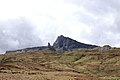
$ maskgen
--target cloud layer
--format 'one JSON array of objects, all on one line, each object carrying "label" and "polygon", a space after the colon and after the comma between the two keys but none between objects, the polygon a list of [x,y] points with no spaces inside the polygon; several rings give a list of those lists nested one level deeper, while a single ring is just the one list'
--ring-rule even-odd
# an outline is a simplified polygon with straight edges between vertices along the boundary
[{"label": "cloud layer", "polygon": [[108,44],[112,46],[120,46],[120,22],[120,16],[119,18],[120,11],[119,6],[120,8],[120,1],[118,0],[56,0],[28,0],[3,0],[5,1],[0,1],[0,46],[0,52],[3,52],[7,50],[11,50],[15,49],[28,47],[35,46],[46,45],[47,43],[48,42],[53,43],[55,40],[57,36],[62,34],[77,40],[81,42],[93,44],[100,45]]},{"label": "cloud layer", "polygon": [[120,46],[120,37],[119,39],[120,33],[120,26],[119,28],[120,24],[119,22],[120,20],[120,16],[119,18],[120,11],[119,6],[120,8],[120,1],[116,0],[112,1],[114,0],[83,0],[85,1],[81,0],[71,0],[71,3],[73,3],[78,6],[80,10],[76,13],[77,15],[77,19],[84,24],[85,24],[89,27],[91,31],[89,33],[85,33],[84,32],[83,37],[93,43],[101,45],[108,44],[112,45],[113,46]]},{"label": "cloud layer", "polygon": [[33,26],[28,22],[24,20],[26,19],[17,19],[19,20],[14,20],[0,23],[0,38],[1,36],[0,41],[0,51],[12,50],[22,48],[24,48],[28,46],[30,47],[35,46],[42,45],[41,41],[38,37],[38,34],[36,34]]}]

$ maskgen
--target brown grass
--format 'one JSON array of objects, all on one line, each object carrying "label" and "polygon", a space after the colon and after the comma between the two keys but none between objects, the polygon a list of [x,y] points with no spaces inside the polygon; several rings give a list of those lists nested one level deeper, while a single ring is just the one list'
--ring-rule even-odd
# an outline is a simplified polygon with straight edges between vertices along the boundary
[{"label": "brown grass", "polygon": [[63,54],[59,54],[55,52],[49,51],[36,51],[24,53],[12,53],[8,54],[0,55],[0,80],[104,80],[102,79],[109,80],[119,80],[120,78],[120,49],[112,49],[114,50],[100,52],[96,50],[85,50],[81,49],[83,50],[78,50],[66,52]]}]

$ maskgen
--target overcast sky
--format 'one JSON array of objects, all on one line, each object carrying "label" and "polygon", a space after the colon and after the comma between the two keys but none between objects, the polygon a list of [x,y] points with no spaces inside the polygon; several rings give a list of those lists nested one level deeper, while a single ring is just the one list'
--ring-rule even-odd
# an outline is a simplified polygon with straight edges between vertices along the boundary
[{"label": "overcast sky", "polygon": [[62,34],[62,35],[70,37],[80,42],[92,44],[101,45],[110,44],[108,45],[120,47],[120,15],[119,17],[120,11],[120,0],[0,0],[0,53],[2,53],[6,51],[7,50],[11,50],[35,46],[47,45],[48,42],[53,43],[57,37],[58,36]]}]

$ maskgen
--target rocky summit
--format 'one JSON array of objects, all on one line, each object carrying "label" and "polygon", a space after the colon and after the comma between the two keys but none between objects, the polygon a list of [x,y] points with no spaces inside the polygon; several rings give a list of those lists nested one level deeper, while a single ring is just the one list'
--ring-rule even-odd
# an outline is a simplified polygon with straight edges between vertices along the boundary
[{"label": "rocky summit", "polygon": [[61,50],[65,51],[68,50],[72,50],[82,48],[91,49],[92,48],[99,47],[95,45],[86,44],[79,42],[68,37],[64,37],[62,34],[60,37],[59,35],[57,39],[53,44],[53,46],[56,51]]},{"label": "rocky summit", "polygon": [[37,47],[27,48],[18,50],[10,51],[6,51],[6,53],[16,52],[20,53],[21,52],[27,52],[37,50],[47,50],[56,51],[62,53],[65,51],[68,51],[81,48],[90,49],[97,47],[99,46],[87,44],[79,42],[68,37],[66,37],[62,35],[61,35],[59,36],[58,37],[55,42],[54,42],[52,46],[51,46],[49,42],[48,45],[49,46],[43,46]]}]

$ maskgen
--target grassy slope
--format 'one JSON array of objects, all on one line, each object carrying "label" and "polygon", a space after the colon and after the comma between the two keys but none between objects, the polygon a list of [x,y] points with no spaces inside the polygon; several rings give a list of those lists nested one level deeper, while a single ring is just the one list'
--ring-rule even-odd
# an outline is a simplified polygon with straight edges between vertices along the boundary
[{"label": "grassy slope", "polygon": [[108,51],[100,52],[96,50],[78,50],[66,52],[63,54],[57,54],[56,52],[46,51],[38,51],[23,53],[15,53],[0,55],[0,80],[14,80],[12,79],[19,80],[103,80],[101,79],[110,80],[120,80],[120,49],[115,49]]}]

